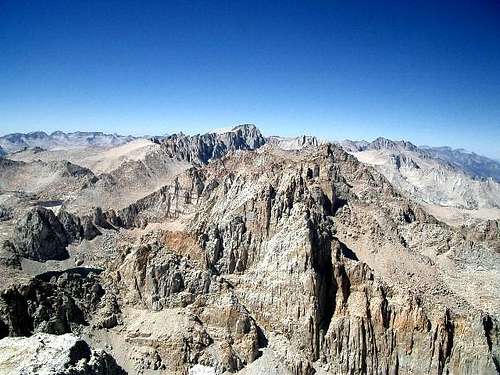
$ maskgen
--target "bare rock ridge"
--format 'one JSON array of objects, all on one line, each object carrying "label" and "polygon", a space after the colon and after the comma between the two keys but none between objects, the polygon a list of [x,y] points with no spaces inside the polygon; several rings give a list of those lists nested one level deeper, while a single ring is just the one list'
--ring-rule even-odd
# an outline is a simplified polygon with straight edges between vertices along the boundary
[{"label": "bare rock ridge", "polygon": [[240,150],[255,149],[261,146],[265,143],[265,139],[257,128],[253,125],[241,125],[235,127],[230,131],[219,134],[215,133],[210,133],[201,135],[187,136],[181,133],[168,136],[161,141],[161,145],[168,153],[170,157],[180,158],[189,162],[204,164],[213,159],[219,158],[230,151]]},{"label": "bare rock ridge", "polygon": [[[89,214],[75,214],[69,207],[74,195],[87,194],[90,188],[73,189],[74,176],[68,180],[70,196],[55,213],[49,208],[25,206],[18,193],[8,192],[1,224],[6,237],[0,252],[0,370],[33,374],[40,369],[62,373],[197,374],[258,373],[307,375],[318,374],[497,374],[500,370],[500,297],[500,221],[491,220],[472,226],[451,227],[438,220],[378,170],[359,161],[351,153],[387,151],[399,155],[399,169],[425,167],[412,153],[418,153],[416,146],[379,139],[370,151],[367,145],[353,143],[350,153],[332,144],[305,137],[289,140],[264,138],[254,126],[244,125],[227,132],[193,136],[173,135],[158,141],[150,158],[124,163],[135,168],[142,162],[147,174],[177,161],[184,165],[155,190],[124,206],[94,207]],[[81,260],[78,267],[63,265],[65,257]],[[22,165],[6,161],[4,174]],[[140,185],[143,180],[130,178],[127,183]],[[46,356],[54,356],[58,360],[47,364]],[[21,258],[31,259],[27,269]]]},{"label": "bare rock ridge", "polygon": [[498,182],[500,182],[500,162],[474,153],[459,149],[453,149],[449,147],[435,147],[421,146],[420,148],[424,150],[433,157],[446,161],[476,178],[492,178]]},{"label": "bare rock ridge", "polygon": [[360,141],[356,141],[346,140],[341,142],[340,144],[346,151],[350,152],[372,150],[388,149],[395,150],[403,150],[414,151],[418,150],[418,147],[408,141],[403,140],[399,141],[395,141],[387,139],[382,137],[379,137],[372,142]]},{"label": "bare rock ridge", "polygon": [[308,136],[304,135],[299,137],[287,137],[271,136],[266,138],[266,143],[277,147],[286,150],[299,150],[305,147],[316,147],[323,143],[324,143],[317,138],[313,136]]},{"label": "bare rock ridge", "polygon": [[500,162],[477,154],[460,149],[453,149],[449,147],[441,147],[417,146],[408,141],[403,140],[399,141],[395,141],[380,137],[371,142],[345,140],[339,143],[347,152],[359,152],[371,150],[391,150],[400,152],[409,151],[417,153],[421,158],[430,158],[438,160],[442,163],[462,172],[475,179],[486,179],[491,178],[500,183]]}]

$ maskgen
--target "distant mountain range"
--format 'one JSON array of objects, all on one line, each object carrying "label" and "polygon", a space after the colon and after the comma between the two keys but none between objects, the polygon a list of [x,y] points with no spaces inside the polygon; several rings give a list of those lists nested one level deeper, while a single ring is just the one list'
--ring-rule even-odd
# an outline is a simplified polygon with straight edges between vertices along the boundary
[{"label": "distant mountain range", "polygon": [[[362,161],[375,167],[397,188],[423,203],[470,209],[485,208],[500,208],[500,162],[470,152],[443,147],[417,146],[408,141],[395,141],[380,137],[371,142],[346,140],[335,143]],[[309,147],[316,147],[326,142],[312,136],[286,137],[272,136],[264,138],[254,125],[247,124],[200,135],[189,136],[181,133],[168,136],[151,138],[154,142],[162,145],[162,150],[168,155],[188,161],[203,164],[228,152],[240,149],[255,149],[267,145],[285,150],[297,150]],[[0,156],[28,149],[62,150],[73,148],[100,147],[107,148],[119,146],[134,140],[136,137],[98,132],[79,132],[67,133],[57,131],[50,134],[44,132],[16,133],[0,137]]]},{"label": "distant mountain range", "polygon": [[491,177],[500,182],[500,162],[462,149],[453,149],[447,146],[441,147],[435,147],[421,146],[420,149],[424,150],[434,157],[446,161],[455,166],[463,170],[472,176],[478,178],[486,178]]},{"label": "distant mountain range", "polygon": [[0,137],[0,147],[7,153],[17,152],[24,149],[37,147],[49,150],[60,148],[75,147],[87,147],[91,146],[104,147],[108,147],[117,146],[132,141],[136,137],[128,136],[123,136],[115,134],[108,134],[101,132],[77,132],[67,133],[60,131],[56,131],[50,134],[40,131],[27,133],[13,133]]},{"label": "distant mountain range", "polygon": [[447,147],[419,147],[407,141],[394,141],[383,138],[378,138],[372,142],[347,140],[339,143],[345,150],[353,155],[360,161],[373,166],[380,172],[398,189],[419,202],[446,207],[450,207],[466,209],[500,209],[500,163],[488,158],[461,150],[453,150]]},{"label": "distant mountain range", "polygon": [[500,162],[478,154],[461,149],[453,149],[447,146],[439,147],[421,146],[417,146],[407,141],[394,141],[380,137],[372,142],[346,140],[339,143],[347,152],[361,152],[371,150],[391,150],[399,152],[415,152],[424,158],[435,158],[456,168],[476,179],[488,178],[492,178],[500,183]]}]

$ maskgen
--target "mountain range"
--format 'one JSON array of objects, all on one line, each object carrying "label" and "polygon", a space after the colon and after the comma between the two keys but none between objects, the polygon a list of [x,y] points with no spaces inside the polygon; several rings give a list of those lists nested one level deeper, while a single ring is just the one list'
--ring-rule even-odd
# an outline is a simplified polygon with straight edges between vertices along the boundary
[{"label": "mountain range", "polygon": [[[120,144],[88,141],[89,135],[75,137],[78,141],[42,147],[39,142],[0,158],[0,373],[113,374],[307,375],[342,374],[497,374],[500,370],[500,217],[483,217],[484,210],[495,216],[498,183],[493,176],[479,176],[463,167],[484,161],[453,163],[405,141],[391,140],[327,142],[311,137],[264,137],[254,125],[240,125],[233,128],[199,135],[172,134],[161,138],[127,140],[114,135]],[[474,213],[474,219],[435,215],[450,208]]]},{"label": "mountain range", "polygon": [[19,151],[28,148],[38,147],[44,149],[52,149],[68,147],[84,147],[93,146],[104,147],[117,146],[129,142],[135,138],[131,136],[123,136],[115,134],[107,134],[100,132],[77,132],[67,133],[60,131],[56,131],[50,134],[40,131],[27,133],[13,133],[0,137],[0,146],[4,151],[9,153]]}]

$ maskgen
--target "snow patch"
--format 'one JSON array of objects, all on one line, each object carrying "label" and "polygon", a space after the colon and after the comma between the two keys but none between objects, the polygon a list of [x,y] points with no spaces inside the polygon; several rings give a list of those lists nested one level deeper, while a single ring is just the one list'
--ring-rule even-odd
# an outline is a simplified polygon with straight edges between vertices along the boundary
[{"label": "snow patch", "polygon": [[192,368],[188,370],[188,375],[214,375],[216,374],[215,369],[214,367],[205,366],[197,364],[192,367]]}]

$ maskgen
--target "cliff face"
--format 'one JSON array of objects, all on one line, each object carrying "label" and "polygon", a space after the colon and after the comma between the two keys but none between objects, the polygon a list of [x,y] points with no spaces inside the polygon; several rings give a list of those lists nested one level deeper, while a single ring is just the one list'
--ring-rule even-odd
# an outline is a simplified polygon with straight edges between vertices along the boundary
[{"label": "cliff face", "polygon": [[[414,249],[404,245],[404,227],[411,224],[436,226],[443,231],[439,240],[445,243],[453,241],[457,235],[396,194],[385,180],[340,151],[325,147],[316,157],[293,161],[279,160],[264,171],[257,167],[264,157],[246,155],[234,161],[235,177],[224,179],[219,188],[209,196],[202,210],[192,224],[207,258],[207,267],[217,273],[223,274],[236,285],[236,294],[266,331],[280,333],[280,338],[286,340],[286,349],[278,348],[295,374],[314,373],[313,367],[321,366],[333,373],[476,373],[497,373],[498,348],[491,344],[497,340],[498,322],[488,314],[466,314],[464,309],[453,312],[434,299],[426,293],[411,295],[387,278],[388,283],[378,276],[360,259],[356,247],[349,247],[341,240],[346,218],[362,217],[370,221],[370,211],[374,209],[384,218],[371,227],[371,242],[379,241],[382,246],[388,243],[414,254]],[[417,254],[422,260],[414,265],[432,262],[432,258]],[[497,328],[484,330],[485,322]],[[343,178],[347,171],[350,181]],[[421,298],[428,299],[424,307]],[[212,174],[218,175],[215,165]],[[455,292],[445,289],[444,294]]]},{"label": "cliff face", "polygon": [[166,150],[170,157],[176,158],[197,164],[205,164],[210,160],[219,158],[232,151],[239,150],[254,150],[265,144],[265,139],[257,128],[253,125],[241,125],[234,128],[230,131],[219,134],[217,133],[209,133],[201,135],[187,136],[182,134],[175,134],[167,137],[160,142],[161,147]]}]

